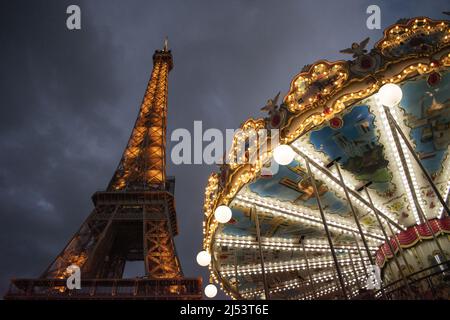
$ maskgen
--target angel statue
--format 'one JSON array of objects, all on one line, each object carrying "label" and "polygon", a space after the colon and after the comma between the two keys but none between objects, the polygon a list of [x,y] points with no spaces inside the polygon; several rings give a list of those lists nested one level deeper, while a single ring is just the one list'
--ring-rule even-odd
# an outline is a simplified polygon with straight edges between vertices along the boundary
[{"label": "angel statue", "polygon": [[366,47],[368,43],[370,38],[368,37],[359,43],[354,42],[351,46],[350,48],[347,48],[339,51],[342,53],[351,54],[353,54],[353,57],[356,58],[361,56],[367,53],[367,50],[364,48]]}]

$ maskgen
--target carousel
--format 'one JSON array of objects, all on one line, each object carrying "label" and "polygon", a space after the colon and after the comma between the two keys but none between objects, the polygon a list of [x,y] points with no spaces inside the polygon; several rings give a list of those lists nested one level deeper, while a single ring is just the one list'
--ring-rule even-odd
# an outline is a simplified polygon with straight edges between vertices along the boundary
[{"label": "carousel", "polygon": [[[209,298],[215,295],[217,286],[234,299],[450,299],[450,225],[449,210],[450,168],[450,22],[421,17],[401,20],[384,31],[384,37],[367,51],[368,38],[340,52],[352,54],[354,60],[331,62],[324,60],[306,66],[293,78],[288,92],[278,104],[278,96],[269,100],[263,110],[269,112],[266,118],[248,120],[244,122],[227,157],[232,159],[244,140],[246,159],[256,156],[256,161],[246,163],[231,161],[210,175],[205,191],[203,231],[204,235],[203,250],[197,256],[198,263],[210,269],[210,283],[204,290]],[[266,128],[267,138],[258,140],[257,148],[246,142],[254,132],[262,132]]]}]

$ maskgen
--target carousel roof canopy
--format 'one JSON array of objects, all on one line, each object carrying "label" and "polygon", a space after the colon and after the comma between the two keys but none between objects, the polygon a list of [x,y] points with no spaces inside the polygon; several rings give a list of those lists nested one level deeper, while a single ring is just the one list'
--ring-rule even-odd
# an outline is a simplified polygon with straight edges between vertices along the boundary
[{"label": "carousel roof canopy", "polygon": [[[235,137],[235,145],[228,157],[233,156],[240,138],[246,140],[245,131],[262,129],[278,129],[281,143],[290,146],[295,152],[294,159],[271,174],[266,174],[275,145],[268,137],[266,146],[269,152],[259,157],[255,163],[230,163],[221,166],[220,171],[211,174],[205,191],[204,212],[204,249],[212,255],[210,267],[212,278],[219,282],[223,290],[235,298],[259,298],[264,293],[263,272],[272,298],[287,299],[311,299],[313,284],[315,297],[328,295],[339,290],[332,280],[336,276],[320,209],[326,218],[328,229],[343,276],[349,284],[361,281],[363,264],[352,263],[359,258],[369,265],[371,257],[357,254],[367,248],[380,266],[390,257],[381,248],[386,240],[375,214],[396,233],[409,233],[400,243],[407,246],[428,234],[411,229],[424,223],[424,216],[444,232],[450,232],[450,224],[441,219],[446,212],[407,147],[393,130],[389,120],[392,116],[406,137],[442,196],[448,201],[450,169],[449,145],[450,141],[450,31],[449,22],[420,17],[401,21],[384,30],[384,35],[370,51],[366,49],[368,38],[342,52],[353,54],[353,60],[332,62],[321,60],[305,67],[292,79],[289,90],[280,103],[273,99],[266,118],[246,120],[241,127],[244,136]],[[398,103],[386,109],[386,97],[379,92],[387,83],[401,89]],[[219,222],[214,213],[218,206],[228,206],[232,211],[231,219]],[[371,198],[357,189],[365,183]],[[264,256],[264,271],[261,266],[261,255]],[[254,148],[246,154],[259,153]],[[363,230],[363,240],[358,230]]]}]

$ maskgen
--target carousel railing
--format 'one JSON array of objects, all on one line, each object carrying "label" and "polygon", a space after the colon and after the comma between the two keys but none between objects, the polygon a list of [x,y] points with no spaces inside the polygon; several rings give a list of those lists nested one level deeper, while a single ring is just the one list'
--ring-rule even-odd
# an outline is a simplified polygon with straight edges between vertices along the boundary
[{"label": "carousel railing", "polygon": [[[384,293],[388,299],[410,299],[412,295],[416,299],[448,299],[450,291],[450,260],[445,261],[406,275],[409,284],[411,288],[412,292],[408,292],[405,284],[403,280],[399,279],[384,286]],[[374,291],[374,298],[383,299],[381,290]]]}]

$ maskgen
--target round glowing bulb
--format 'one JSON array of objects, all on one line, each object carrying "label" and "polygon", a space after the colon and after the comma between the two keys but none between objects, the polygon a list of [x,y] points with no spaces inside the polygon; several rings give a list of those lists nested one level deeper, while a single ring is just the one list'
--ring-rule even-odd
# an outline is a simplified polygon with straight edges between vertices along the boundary
[{"label": "round glowing bulb", "polygon": [[295,153],[292,148],[288,145],[279,145],[274,149],[273,154],[274,159],[278,164],[282,165],[286,165],[290,164],[293,160],[295,156]]},{"label": "round glowing bulb", "polygon": [[232,216],[232,212],[230,208],[228,206],[222,205],[218,207],[217,207],[214,213],[215,219],[220,223],[226,223],[230,220]]},{"label": "round glowing bulb", "polygon": [[211,255],[206,251],[200,251],[197,255],[196,259],[198,264],[201,266],[207,266],[210,264],[211,260]]},{"label": "round glowing bulb", "polygon": [[204,292],[206,296],[206,297],[211,298],[215,297],[217,293],[217,289],[215,285],[213,284],[209,284],[205,287]]},{"label": "round glowing bulb", "polygon": [[397,85],[392,83],[388,83],[388,84],[383,85],[380,89],[378,93],[381,104],[388,107],[392,107],[396,105],[401,101],[402,97],[402,89]]}]

